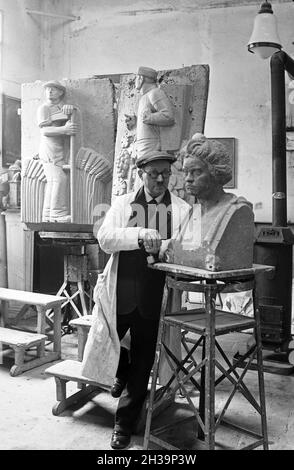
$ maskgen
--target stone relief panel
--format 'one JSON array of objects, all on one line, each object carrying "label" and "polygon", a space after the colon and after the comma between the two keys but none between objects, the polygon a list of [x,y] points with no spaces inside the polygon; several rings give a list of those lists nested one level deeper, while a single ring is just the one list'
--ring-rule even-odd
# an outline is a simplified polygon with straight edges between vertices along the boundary
[{"label": "stone relief panel", "polygon": [[[34,223],[59,222],[85,224],[93,224],[94,207],[101,202],[110,203],[115,133],[114,98],[114,89],[110,79],[87,79],[55,81],[44,83],[39,81],[22,86],[22,190],[22,221]],[[55,193],[54,207],[60,209],[60,199],[64,200],[68,197],[68,207],[59,219],[58,212],[49,210],[45,214],[46,193],[49,199]],[[52,89],[67,90],[58,103],[52,103],[49,93],[50,83]],[[57,178],[56,171],[62,176],[57,193],[49,186],[50,177],[55,182]],[[76,131],[70,133],[70,126]],[[60,189],[62,193],[62,197],[58,193]],[[66,132],[61,133],[63,127]]]},{"label": "stone relief panel", "polygon": [[[195,65],[175,70],[159,71],[157,77],[159,86],[165,93],[171,102],[174,109],[175,125],[160,128],[161,149],[178,154],[181,147],[195,132],[204,132],[204,127],[207,103],[209,79],[209,67],[205,65]],[[137,154],[136,149],[136,126],[126,124],[126,116],[137,115],[140,94],[135,87],[136,74],[121,76],[120,87],[120,97],[118,107],[118,117],[112,193],[112,198],[131,191],[136,191],[140,186],[140,181],[137,176],[136,165]],[[181,160],[179,156],[177,161],[172,166],[172,172],[169,189],[175,194],[188,200],[190,198],[185,195]]]}]

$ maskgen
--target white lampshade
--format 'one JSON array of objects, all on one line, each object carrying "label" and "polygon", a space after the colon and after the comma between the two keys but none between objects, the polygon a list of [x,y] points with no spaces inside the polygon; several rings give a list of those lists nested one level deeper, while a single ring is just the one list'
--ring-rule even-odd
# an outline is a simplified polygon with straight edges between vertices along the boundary
[{"label": "white lampshade", "polygon": [[264,2],[261,6],[261,8],[256,17],[254,23],[253,31],[250,39],[247,45],[249,52],[256,53],[263,59],[270,57],[273,53],[282,48],[280,39],[278,34],[276,17],[274,15],[270,3]]}]

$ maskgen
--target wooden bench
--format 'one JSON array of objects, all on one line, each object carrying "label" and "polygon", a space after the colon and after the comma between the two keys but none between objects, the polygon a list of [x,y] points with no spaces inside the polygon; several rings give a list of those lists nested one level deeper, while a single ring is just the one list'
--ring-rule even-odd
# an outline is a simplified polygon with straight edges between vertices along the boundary
[{"label": "wooden bench", "polygon": [[[15,362],[10,371],[10,376],[16,376],[27,370],[28,370],[47,362],[47,358],[42,355],[45,345],[46,335],[26,332],[7,328],[0,327],[0,344],[7,345],[14,350],[15,358]],[[37,358],[33,359],[29,361],[25,362],[25,352],[32,347],[37,347]]]},{"label": "wooden bench", "polygon": [[[66,360],[54,365],[45,370],[45,373],[55,378],[56,386],[56,397],[57,401],[52,408],[53,415],[57,416],[72,405],[77,404],[85,397],[93,393],[97,394],[104,391],[110,391],[110,387],[105,386],[85,377],[81,373],[81,369],[82,365],[80,361]],[[169,395],[163,400],[158,400],[153,413],[155,417],[174,402],[174,395]],[[143,407],[136,429],[137,433],[144,429],[148,405],[148,398],[147,398]],[[82,389],[68,397],[66,395],[66,384],[70,381],[77,382]],[[162,392],[162,386],[155,392],[158,397]]]},{"label": "wooden bench", "polygon": [[[52,410],[53,415],[58,415],[61,413],[71,405],[78,402],[86,396],[94,392],[98,393],[105,390],[110,390],[106,388],[102,388],[102,386],[96,382],[81,375],[81,369],[82,365],[80,361],[66,360],[52,366],[45,370],[45,373],[55,378],[56,386],[56,397],[57,401]],[[81,390],[68,397],[66,395],[66,383],[72,381],[81,384]]]},{"label": "wooden bench", "polygon": [[[14,349],[15,345],[14,342],[9,343],[9,340],[13,340],[15,332],[18,331],[19,339],[22,336],[17,357],[23,356],[34,336],[36,342],[39,338],[39,344],[37,349],[38,357],[33,361],[26,363],[25,368],[17,369],[20,373],[48,362],[51,362],[60,359],[61,355],[61,306],[64,301],[63,297],[52,295],[23,291],[3,288],[0,288],[0,299],[1,303],[0,314],[0,324],[2,328],[1,339],[3,344],[9,345]],[[19,304],[35,306],[37,311],[37,333],[30,333],[7,328],[8,320],[8,309],[9,301],[19,302]],[[53,308],[54,314],[53,337],[53,352],[45,352],[45,343],[44,339],[46,326],[46,311]],[[13,375],[19,375],[14,373]]]}]

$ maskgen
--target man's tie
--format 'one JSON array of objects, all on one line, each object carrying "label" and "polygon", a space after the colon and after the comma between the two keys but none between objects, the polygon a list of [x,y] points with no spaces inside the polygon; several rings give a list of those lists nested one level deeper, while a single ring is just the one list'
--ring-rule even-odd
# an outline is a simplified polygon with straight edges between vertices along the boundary
[{"label": "man's tie", "polygon": [[154,198],[149,201],[148,202],[148,228],[152,229],[156,229],[159,230],[159,220],[156,219],[159,219],[159,214],[157,214],[157,204],[158,204],[155,198]]}]

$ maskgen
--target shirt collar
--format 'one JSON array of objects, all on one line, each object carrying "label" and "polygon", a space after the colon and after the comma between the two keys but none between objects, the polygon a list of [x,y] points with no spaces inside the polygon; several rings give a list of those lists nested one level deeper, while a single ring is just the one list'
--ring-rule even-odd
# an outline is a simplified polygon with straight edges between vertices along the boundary
[{"label": "shirt collar", "polygon": [[155,199],[158,204],[161,202],[164,197],[164,193],[159,196],[155,198],[152,197],[145,187],[144,188],[144,189],[146,201],[148,203],[153,199]]}]

